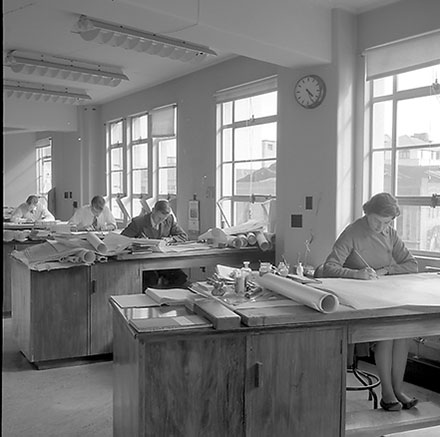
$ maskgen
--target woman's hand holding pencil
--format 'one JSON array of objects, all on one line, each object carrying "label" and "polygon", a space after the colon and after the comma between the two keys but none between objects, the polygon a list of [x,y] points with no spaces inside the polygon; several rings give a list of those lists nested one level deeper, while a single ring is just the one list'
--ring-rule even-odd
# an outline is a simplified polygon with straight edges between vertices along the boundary
[{"label": "woman's hand holding pencil", "polygon": [[364,267],[363,269],[358,270],[357,275],[358,279],[363,279],[367,280],[376,279],[378,278],[377,272],[369,265],[356,249],[352,250],[358,257],[361,261],[363,263]]}]

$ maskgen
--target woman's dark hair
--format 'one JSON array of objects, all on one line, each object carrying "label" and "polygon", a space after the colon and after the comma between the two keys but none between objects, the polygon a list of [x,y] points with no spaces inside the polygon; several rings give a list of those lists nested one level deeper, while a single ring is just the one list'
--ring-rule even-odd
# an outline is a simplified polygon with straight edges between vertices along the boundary
[{"label": "woman's dark hair", "polygon": [[400,216],[400,209],[397,201],[391,194],[384,192],[375,195],[363,205],[363,210],[365,214],[375,214],[379,215],[383,217],[392,217],[394,218]]}]

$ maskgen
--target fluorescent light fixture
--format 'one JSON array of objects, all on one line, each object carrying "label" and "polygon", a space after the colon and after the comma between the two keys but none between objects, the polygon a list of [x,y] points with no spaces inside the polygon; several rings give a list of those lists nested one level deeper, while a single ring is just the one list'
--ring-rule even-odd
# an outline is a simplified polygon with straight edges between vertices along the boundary
[{"label": "fluorescent light fixture", "polygon": [[210,55],[216,56],[218,54],[206,46],[199,45],[157,34],[120,25],[100,21],[81,15],[72,32],[79,34],[85,41],[96,41],[97,43],[104,44],[156,55],[185,62],[190,61],[198,61],[203,59]]},{"label": "fluorescent light fixture", "polygon": [[56,102],[72,104],[83,103],[86,101],[91,100],[90,96],[86,94],[84,90],[73,88],[69,88],[40,84],[36,83],[5,80],[3,84],[4,93],[7,97],[24,98],[28,100],[31,100],[47,102]]},{"label": "fluorescent light fixture", "polygon": [[84,61],[62,58],[49,55],[29,52],[23,52],[15,50],[11,50],[6,55],[4,65],[11,68],[16,73],[30,74],[55,78],[71,81],[76,81],[99,85],[103,85],[115,87],[120,84],[122,80],[128,80],[128,77],[115,67],[105,66]]}]

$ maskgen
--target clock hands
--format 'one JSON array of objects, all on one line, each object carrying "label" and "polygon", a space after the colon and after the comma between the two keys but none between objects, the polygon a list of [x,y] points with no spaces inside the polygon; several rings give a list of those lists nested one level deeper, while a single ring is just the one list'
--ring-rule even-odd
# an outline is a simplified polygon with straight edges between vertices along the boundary
[{"label": "clock hands", "polygon": [[314,96],[313,95],[310,91],[310,90],[306,88],[306,91],[311,99],[313,100]]}]

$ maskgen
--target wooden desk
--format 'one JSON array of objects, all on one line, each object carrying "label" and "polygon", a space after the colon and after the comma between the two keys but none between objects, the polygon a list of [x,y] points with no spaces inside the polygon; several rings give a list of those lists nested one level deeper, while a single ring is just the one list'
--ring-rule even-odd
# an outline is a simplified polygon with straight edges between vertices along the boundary
[{"label": "wooden desk", "polygon": [[[333,437],[345,435],[345,398],[347,345],[352,342],[386,339],[392,337],[408,337],[440,334],[440,308],[398,308],[369,311],[342,311],[330,314],[322,314],[301,305],[284,309],[290,314],[273,325],[245,326],[227,331],[219,331],[209,328],[193,331],[188,330],[148,333],[135,331],[128,323],[122,311],[112,298],[114,333],[114,436],[140,436],[177,435],[191,437],[195,435],[264,437],[269,436],[294,436]],[[273,308],[258,309],[270,319]]]},{"label": "wooden desk", "polygon": [[142,270],[211,266],[220,263],[241,266],[244,260],[249,260],[255,264],[260,260],[274,261],[274,251],[263,252],[256,248],[232,249],[228,248],[178,254],[148,254],[141,258],[136,257],[119,261],[111,259],[105,263],[41,272],[33,271],[17,259],[11,258],[12,310],[13,333],[19,347],[29,361],[39,365],[48,361],[112,353],[112,312],[108,300],[111,295],[142,293]]}]

